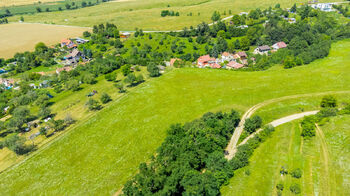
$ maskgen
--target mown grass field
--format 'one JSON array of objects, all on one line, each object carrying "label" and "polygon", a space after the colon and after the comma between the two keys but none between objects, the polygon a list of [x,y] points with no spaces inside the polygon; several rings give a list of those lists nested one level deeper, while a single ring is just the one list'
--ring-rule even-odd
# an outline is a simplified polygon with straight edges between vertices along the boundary
[{"label": "mown grass field", "polygon": [[62,40],[67,38],[81,36],[83,31],[87,31],[87,28],[76,27],[54,26],[50,25],[34,24],[7,24],[5,25],[0,25],[0,35],[3,39],[0,39],[0,58],[8,58],[12,57],[16,52],[33,51],[35,46],[39,42],[43,42],[48,45],[56,44]]},{"label": "mown grass field", "polygon": [[[222,18],[229,16],[229,10],[234,14],[253,9],[260,8],[265,9],[278,3],[283,7],[290,7],[295,3],[301,4],[307,2],[302,0],[293,1],[287,0],[270,0],[266,1],[252,0],[243,1],[221,0],[179,0],[175,1],[171,0],[151,0],[147,1],[141,0],[118,0],[107,3],[104,3],[96,6],[70,11],[42,13],[33,15],[24,15],[25,22],[35,22],[53,24],[84,26],[90,27],[96,24],[108,22],[116,24],[122,30],[135,30],[136,27],[145,30],[179,30],[184,27],[195,26],[201,22],[211,22],[211,17],[214,11],[220,11]],[[170,10],[181,13],[179,17],[161,17],[160,15],[162,10]],[[20,16],[11,17],[9,21],[18,21]],[[319,2],[326,2],[326,0],[322,0]],[[191,12],[193,16],[188,16]]]},{"label": "mown grass field", "polygon": [[[0,3],[0,7],[19,6],[17,5],[37,4],[38,4],[39,0],[1,0]],[[53,2],[58,1],[60,0],[40,0],[40,2],[44,3],[49,2]]]},{"label": "mown grass field", "polygon": [[119,190],[126,181],[137,172],[138,166],[141,162],[147,161],[164,139],[167,127],[171,124],[177,122],[183,123],[194,119],[209,111],[227,110],[234,109],[243,112],[253,105],[269,99],[289,95],[334,91],[349,90],[350,58],[348,54],[350,50],[350,40],[334,43],[329,57],[306,66],[297,67],[286,71],[280,67],[265,71],[257,72],[248,72],[202,69],[177,69],[143,84],[133,91],[115,101],[95,115],[72,128],[66,135],[38,153],[33,157],[25,162],[0,175],[0,192],[7,194],[42,194],[59,195],[64,194],[77,195],[112,194]]},{"label": "mown grass field", "polygon": [[[300,135],[301,129],[298,121],[286,124],[276,128],[276,132],[257,149],[251,159],[249,166],[238,170],[230,181],[229,185],[222,188],[222,195],[245,195],[249,192],[250,195],[277,195],[276,185],[281,182],[284,186],[283,195],[295,195],[288,189],[292,183],[298,183],[301,188],[301,195],[349,195],[349,184],[350,176],[348,175],[350,167],[347,164],[350,158],[349,153],[350,148],[348,142],[350,135],[349,131],[350,125],[350,115],[335,117],[331,121],[321,128],[325,136],[324,140],[318,133],[314,138],[304,141]],[[303,173],[300,179],[293,178],[290,174],[281,176],[279,172],[282,166],[287,167],[289,172],[297,168],[302,169]],[[323,153],[324,147],[327,149],[328,153]],[[246,171],[250,171],[250,175],[246,175]]]}]

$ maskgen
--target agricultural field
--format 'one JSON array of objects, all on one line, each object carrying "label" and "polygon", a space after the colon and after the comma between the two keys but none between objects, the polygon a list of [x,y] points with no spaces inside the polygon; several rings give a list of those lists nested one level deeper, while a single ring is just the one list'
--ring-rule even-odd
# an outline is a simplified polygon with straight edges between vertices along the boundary
[{"label": "agricultural field", "polygon": [[[301,0],[295,1],[284,0],[278,1],[274,0],[264,1],[253,0],[243,1],[221,0],[195,0],[191,1],[181,0],[174,1],[170,0],[153,0],[149,1],[137,0],[117,0],[91,7],[70,11],[52,12],[48,12],[31,15],[24,15],[25,22],[81,26],[90,27],[97,24],[107,22],[116,24],[121,30],[128,31],[132,31],[136,28],[141,28],[144,30],[180,30],[186,27],[195,26],[202,22],[211,22],[211,17],[214,11],[220,11],[222,18],[229,17],[229,13],[236,14],[258,8],[265,9],[278,3],[283,7],[290,7],[295,3],[301,4],[306,2]],[[179,16],[173,16],[161,17],[161,10],[170,10],[175,12],[179,12]],[[15,22],[19,21],[20,16],[9,17],[10,21]],[[319,2],[331,2],[336,0],[327,1],[323,0]]]},{"label": "agricultural field", "polygon": [[[39,4],[39,1],[37,0],[2,0],[0,3],[0,7],[5,8],[3,7],[16,6],[20,5],[35,4]],[[58,1],[60,0],[40,0],[40,2],[44,3],[49,2],[53,2]]]},{"label": "agricultural field", "polygon": [[[299,121],[293,122],[277,127],[275,133],[255,151],[250,161],[249,166],[240,169],[235,172],[235,176],[231,179],[229,185],[222,187],[222,195],[244,195],[248,189],[251,194],[263,193],[266,195],[277,195],[276,185],[281,182],[284,186],[283,195],[293,195],[289,189],[291,184],[296,183],[300,185],[301,189],[301,195],[317,195],[321,194],[334,195],[349,195],[349,165],[347,164],[350,158],[348,140],[350,136],[348,131],[350,127],[349,121],[350,117],[349,115],[334,117],[323,126],[320,126],[320,130],[315,137],[309,140],[305,140],[300,136],[301,132]],[[280,170],[282,166],[288,169],[289,173],[298,168],[302,169],[302,177],[298,179],[294,178],[290,175],[281,175]]]},{"label": "agricultural field", "polygon": [[[139,164],[148,160],[165,138],[167,126],[176,122],[183,123],[194,119],[209,111],[228,110],[235,109],[243,113],[250,107],[265,100],[291,95],[306,94],[317,94],[321,92],[340,91],[347,95],[349,94],[350,75],[350,59],[349,52],[350,40],[344,40],[333,44],[329,57],[314,62],[306,66],[302,66],[291,69],[283,69],[280,65],[266,71],[254,72],[186,68],[174,70],[140,85],[136,89],[121,97],[94,115],[70,128],[65,135],[39,150],[21,164],[16,165],[0,175],[0,191],[6,194],[51,194],[55,195],[66,194],[115,194],[137,171]],[[71,99],[66,99],[60,107],[71,102],[81,97],[76,97]],[[293,99],[304,99],[303,95]],[[291,110],[287,112],[296,113]]]},{"label": "agricultural field", "polygon": [[48,45],[56,44],[63,39],[76,37],[82,35],[82,32],[87,30],[87,28],[75,27],[58,26],[38,24],[5,24],[0,26],[0,34],[2,37],[6,37],[6,39],[0,39],[0,58],[8,58],[13,57],[14,54],[18,52],[30,51],[34,51],[34,46],[39,42],[43,42]]}]

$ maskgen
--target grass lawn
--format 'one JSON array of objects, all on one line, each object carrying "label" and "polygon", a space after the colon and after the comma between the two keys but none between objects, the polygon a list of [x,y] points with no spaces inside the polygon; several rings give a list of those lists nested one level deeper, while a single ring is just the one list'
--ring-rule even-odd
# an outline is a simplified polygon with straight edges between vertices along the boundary
[{"label": "grass lawn", "polygon": [[0,35],[3,37],[0,40],[0,58],[8,58],[12,57],[16,52],[33,51],[36,44],[40,42],[44,42],[45,44],[50,45],[56,44],[63,39],[69,38],[73,38],[82,35],[82,32],[87,30],[87,28],[75,27],[54,26],[50,25],[36,24],[4,24],[0,26]]},{"label": "grass lawn", "polygon": [[[295,3],[305,3],[305,1],[299,0],[295,1],[285,0],[270,0],[266,1],[252,0],[243,1],[221,0],[193,0],[189,1],[185,0],[150,0],[146,1],[142,0],[117,0],[91,7],[71,11],[53,12],[49,12],[31,15],[24,15],[25,22],[35,22],[51,24],[60,24],[67,25],[86,26],[90,27],[96,24],[108,22],[116,24],[122,30],[133,30],[137,27],[146,30],[179,30],[186,26],[194,26],[203,21],[207,22],[211,21],[211,17],[214,11],[220,11],[222,18],[229,16],[230,11],[235,14],[253,9],[260,8],[265,9],[278,3],[283,7],[290,7]],[[162,10],[170,10],[181,13],[179,17],[161,17],[160,15]],[[20,16],[10,17],[10,21],[19,21]],[[328,2],[330,1],[322,0],[319,2]],[[192,16],[188,15],[192,12]]]},{"label": "grass lawn", "polygon": [[168,73],[161,77],[150,80],[108,106],[87,120],[78,124],[64,136],[22,164],[0,175],[0,192],[7,194],[46,194],[59,195],[64,194],[77,195],[112,194],[119,190],[126,181],[136,173],[140,162],[147,161],[161,143],[165,137],[167,127],[173,123],[190,121],[209,111],[225,110],[234,109],[243,112],[253,105],[269,99],[290,95],[333,91],[350,90],[350,55],[350,40],[334,43],[329,57],[306,66],[302,66],[287,70],[277,67],[266,71],[254,72],[248,72],[202,69],[177,69]]},{"label": "grass lawn", "polygon": [[[222,188],[222,195],[244,195],[249,189],[250,195],[276,195],[277,191],[275,187],[278,183],[282,183],[284,187],[283,195],[294,195],[290,192],[289,188],[292,183],[298,183],[301,188],[301,195],[349,195],[349,182],[350,178],[349,174],[350,168],[348,163],[350,159],[350,147],[348,142],[350,137],[349,129],[350,115],[333,117],[330,122],[323,126],[321,128],[325,136],[325,146],[328,150],[328,154],[323,154],[322,138],[319,134],[311,140],[303,140],[300,135],[301,131],[298,121],[286,124],[276,128],[276,132],[257,149],[251,159],[249,166],[238,170],[230,181],[229,185]],[[282,166],[287,167],[289,172],[297,168],[302,169],[303,174],[299,180],[288,175],[281,176],[279,172]],[[250,171],[250,175],[245,174],[248,169]]]}]

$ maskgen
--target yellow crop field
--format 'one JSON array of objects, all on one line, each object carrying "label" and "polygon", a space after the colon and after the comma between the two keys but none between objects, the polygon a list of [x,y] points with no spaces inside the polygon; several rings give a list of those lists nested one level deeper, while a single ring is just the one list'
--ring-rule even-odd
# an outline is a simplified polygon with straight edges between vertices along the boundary
[{"label": "yellow crop field", "polygon": [[[0,7],[14,6],[23,5],[39,3],[39,0],[1,0],[0,3]],[[53,2],[56,0],[40,0],[41,3],[49,2]]]},{"label": "yellow crop field", "polygon": [[88,30],[88,28],[78,27],[61,26],[55,25],[33,24],[8,24],[4,25],[0,25],[0,37],[3,39],[0,39],[0,58],[9,58],[13,56],[17,52],[21,52],[33,50],[35,45],[39,42],[43,42],[48,45],[54,44],[65,38],[70,38],[82,35],[82,32]]}]

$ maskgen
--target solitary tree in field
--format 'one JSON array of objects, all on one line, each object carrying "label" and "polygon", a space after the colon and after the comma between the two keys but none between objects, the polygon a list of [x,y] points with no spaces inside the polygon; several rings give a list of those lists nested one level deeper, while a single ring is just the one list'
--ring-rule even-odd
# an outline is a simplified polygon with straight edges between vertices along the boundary
[{"label": "solitary tree in field", "polygon": [[42,11],[40,7],[36,7],[36,11],[39,13]]},{"label": "solitary tree in field", "polygon": [[215,22],[221,19],[219,18],[221,17],[219,12],[215,11],[214,12],[211,18],[213,22]]}]

